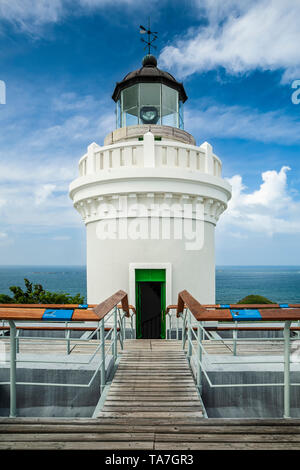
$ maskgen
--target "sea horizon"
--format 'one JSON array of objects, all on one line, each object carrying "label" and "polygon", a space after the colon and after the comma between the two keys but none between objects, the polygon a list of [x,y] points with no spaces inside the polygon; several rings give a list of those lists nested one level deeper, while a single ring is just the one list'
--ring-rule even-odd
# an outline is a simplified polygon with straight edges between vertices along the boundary
[{"label": "sea horizon", "polygon": [[[300,303],[300,265],[216,265],[216,303],[234,303],[251,294],[263,295],[274,302],[289,303]],[[80,293],[86,301],[86,265],[0,265],[0,294],[12,295],[8,287],[15,285],[24,288],[24,278],[28,278],[33,284],[40,284],[47,290],[55,292],[63,292],[73,295]]]}]

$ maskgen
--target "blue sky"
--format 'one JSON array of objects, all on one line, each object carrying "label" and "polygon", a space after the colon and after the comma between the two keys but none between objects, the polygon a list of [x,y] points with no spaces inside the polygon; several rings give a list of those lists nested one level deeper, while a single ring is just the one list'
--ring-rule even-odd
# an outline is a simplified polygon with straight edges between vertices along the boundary
[{"label": "blue sky", "polygon": [[300,79],[299,26],[300,3],[292,0],[227,1],[215,0],[153,0],[145,13],[145,2],[139,0],[0,0],[0,79],[6,82],[6,104],[0,104],[0,264],[85,264],[85,228],[68,195],[68,185],[77,175],[78,160],[92,141],[102,144],[104,136],[115,127],[114,106],[111,96],[115,84],[128,72],[139,67],[143,56],[143,48],[139,35],[139,24],[145,24],[150,14],[154,30],[159,32],[157,55],[159,67],[168,70],[184,83],[189,99],[185,107],[185,128],[195,136],[198,145],[208,140],[223,163],[223,174],[233,185],[234,194],[228,210],[221,218],[216,231],[216,263],[229,265],[258,264],[300,264],[300,161],[300,106],[292,103],[292,81]]}]

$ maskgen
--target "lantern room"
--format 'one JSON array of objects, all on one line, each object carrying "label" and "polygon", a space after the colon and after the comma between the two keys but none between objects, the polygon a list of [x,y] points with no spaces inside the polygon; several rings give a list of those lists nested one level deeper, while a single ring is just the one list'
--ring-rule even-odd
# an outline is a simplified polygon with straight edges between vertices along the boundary
[{"label": "lantern room", "polygon": [[175,78],[167,72],[158,69],[156,57],[149,54],[144,57],[141,68],[126,75],[122,81],[117,83],[112,97],[116,104],[116,127],[118,128],[131,126],[153,124],[173,127],[183,129],[184,127],[183,112],[183,103],[188,99],[182,83],[177,82]]}]

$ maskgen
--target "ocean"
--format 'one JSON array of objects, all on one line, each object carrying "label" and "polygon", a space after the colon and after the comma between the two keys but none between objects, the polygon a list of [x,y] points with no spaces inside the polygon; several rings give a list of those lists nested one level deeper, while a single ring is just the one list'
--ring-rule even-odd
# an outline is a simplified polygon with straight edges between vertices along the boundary
[{"label": "ocean", "polygon": [[[300,266],[216,266],[216,303],[234,303],[249,294],[257,294],[262,295],[275,302],[286,303],[300,303]],[[28,278],[32,283],[41,284],[46,290],[58,292],[64,292],[74,295],[79,293],[86,298],[86,275],[85,266],[2,266],[0,269],[0,293],[5,294],[11,294],[9,287],[13,285],[24,287],[24,278]]]}]

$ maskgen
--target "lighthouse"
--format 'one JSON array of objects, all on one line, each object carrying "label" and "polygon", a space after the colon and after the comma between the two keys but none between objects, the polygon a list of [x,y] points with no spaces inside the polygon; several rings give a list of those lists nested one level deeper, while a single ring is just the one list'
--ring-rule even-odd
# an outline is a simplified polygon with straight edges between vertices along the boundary
[{"label": "lighthouse", "polygon": [[164,314],[166,306],[176,302],[179,291],[186,289],[202,303],[215,303],[215,227],[231,196],[231,187],[222,177],[222,164],[209,143],[205,142],[198,146],[193,136],[184,130],[184,106],[187,96],[184,86],[169,73],[160,69],[154,56],[149,54],[144,57],[140,68],[127,74],[115,87],[112,96],[116,109],[116,130],[109,129],[103,145],[93,142],[79,161],[79,176],[70,185],[70,196],[86,227],[87,259],[87,303],[98,303],[120,289],[128,292],[130,303],[136,307],[137,337],[142,338],[164,337]]}]

